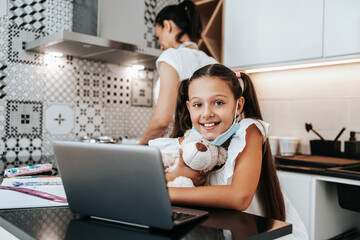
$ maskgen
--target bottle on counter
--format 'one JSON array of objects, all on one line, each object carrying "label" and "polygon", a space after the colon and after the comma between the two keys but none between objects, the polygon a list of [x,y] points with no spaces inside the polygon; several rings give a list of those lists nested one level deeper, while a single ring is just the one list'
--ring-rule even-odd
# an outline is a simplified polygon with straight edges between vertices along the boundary
[{"label": "bottle on counter", "polygon": [[345,152],[346,154],[355,155],[360,154],[360,141],[357,141],[355,135],[355,134],[360,133],[360,132],[351,131],[350,133],[350,137],[348,141],[345,141]]}]

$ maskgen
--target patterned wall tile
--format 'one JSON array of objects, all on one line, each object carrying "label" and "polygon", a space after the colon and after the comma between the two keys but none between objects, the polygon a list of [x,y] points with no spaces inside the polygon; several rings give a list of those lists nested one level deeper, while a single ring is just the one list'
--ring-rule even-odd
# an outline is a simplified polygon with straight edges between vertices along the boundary
[{"label": "patterned wall tile", "polygon": [[76,114],[75,132],[78,138],[85,136],[96,137],[104,135],[105,131],[104,126],[104,106],[101,102],[91,101],[85,101],[81,100],[77,102],[75,114]]},{"label": "patterned wall tile", "polygon": [[53,155],[52,142],[56,140],[71,141],[76,139],[74,131],[75,125],[75,107],[73,103],[69,104],[61,103],[55,103],[49,102],[51,103],[44,103],[44,116],[45,120],[44,121],[43,138],[42,155],[45,156]]},{"label": "patterned wall tile", "polygon": [[49,34],[60,31],[64,30],[71,31],[72,29],[72,17],[73,7],[72,0],[46,0],[46,7],[44,25],[45,23],[45,30],[47,34]]},{"label": "patterned wall tile", "polygon": [[[70,63],[72,59],[65,58],[45,59],[46,66],[44,66],[41,76],[43,77],[43,87],[41,88],[41,92],[45,100],[50,102],[75,103],[76,94],[76,73],[74,67]],[[53,61],[50,63],[49,61]]]},{"label": "patterned wall tile", "polygon": [[[8,159],[5,163],[7,167],[16,166],[20,164],[31,164],[37,161],[40,157],[53,154],[52,141],[57,140],[76,140],[85,135],[96,137],[102,135],[117,137],[125,136],[133,138],[137,138],[142,135],[154,110],[151,106],[152,88],[151,84],[156,77],[157,72],[152,70],[140,71],[140,76],[135,78],[127,72],[126,67],[70,57],[54,58],[45,55],[22,51],[22,42],[33,40],[41,36],[57,31],[72,30],[73,0],[9,0],[8,8],[12,8],[12,13],[7,16],[0,17],[0,70],[0,82],[0,87],[7,95],[0,102],[0,153],[5,155]],[[165,5],[173,2],[152,0],[148,2],[149,11],[146,17],[149,24],[148,33],[151,43],[155,44],[153,21],[156,11]],[[33,15],[38,18],[33,19]]]},{"label": "patterned wall tile", "polygon": [[7,84],[6,89],[7,96],[6,97],[7,99],[28,100],[43,100],[44,96],[42,93],[42,89],[44,89],[44,79],[46,68],[27,64],[17,63],[10,63],[7,67],[6,71],[8,75],[5,79]]},{"label": "patterned wall tile", "polygon": [[4,17],[0,17],[0,59],[1,61],[5,61],[6,58],[7,60],[8,46],[8,20],[6,16]]},{"label": "patterned wall tile", "polygon": [[0,61],[0,99],[3,99],[6,95],[4,88],[6,87],[5,79],[7,75],[5,71],[5,70],[7,67],[7,65],[2,61]]},{"label": "patterned wall tile", "polygon": [[0,18],[7,16],[8,12],[8,6],[7,8],[8,1],[0,1]]},{"label": "patterned wall tile", "polygon": [[125,132],[126,124],[126,114],[130,107],[129,106],[110,104],[105,104],[105,119],[104,117],[105,134],[106,136],[110,136],[114,138],[118,138],[121,137],[126,136]]},{"label": "patterned wall tile", "polygon": [[145,76],[147,76],[147,72],[146,71],[142,71],[139,78],[133,78],[132,80],[131,93],[131,105],[134,106],[140,106],[151,107],[153,102],[153,98],[152,100],[153,94],[153,79],[150,79]]},{"label": "patterned wall tile", "polygon": [[153,113],[153,109],[151,108],[139,107],[131,107],[131,110],[127,111],[126,116],[126,121],[125,136],[127,136],[133,138],[137,138],[142,136],[146,128]]},{"label": "patterned wall tile", "polygon": [[45,127],[48,132],[52,135],[66,135],[70,134],[74,127],[75,119],[74,107],[67,104],[50,103],[46,108],[44,112],[45,112]]},{"label": "patterned wall tile", "polygon": [[[0,157],[2,158],[4,154],[5,150],[5,144],[2,138],[0,138]],[[2,162],[1,159],[0,162]]]},{"label": "patterned wall tile", "polygon": [[144,38],[146,42],[147,47],[160,48],[160,46],[157,40],[155,33],[155,18],[158,12],[163,8],[168,5],[175,4],[177,4],[183,0],[145,0],[144,5],[145,3],[144,22],[144,23],[147,29],[147,33],[144,33]]},{"label": "patterned wall tile", "polygon": [[21,165],[30,165],[40,161],[42,154],[42,140],[39,138],[31,138],[33,137],[27,138],[17,138],[9,138],[5,139],[5,147],[4,156],[6,160],[4,163],[6,168],[17,167]]},{"label": "patterned wall tile", "polygon": [[4,135],[5,131],[5,126],[6,122],[5,118],[6,114],[5,101],[0,99],[0,137],[1,139]]},{"label": "patterned wall tile", "polygon": [[8,58],[10,62],[22,63],[29,64],[34,64],[39,65],[44,64],[44,55],[23,50],[23,42],[31,41],[36,39],[43,35],[40,31],[28,30],[21,27],[16,27],[11,25],[9,28],[8,39],[9,39]]},{"label": "patterned wall tile", "polygon": [[46,0],[9,0],[9,19],[12,25],[26,29],[31,30],[38,31],[42,31],[45,27],[44,21],[45,17],[44,12],[46,8],[45,5]]},{"label": "patterned wall tile", "polygon": [[117,105],[124,104],[128,105],[130,102],[130,86],[131,80],[130,78],[123,75],[124,76],[116,76],[108,74],[106,75],[105,76],[105,86],[104,91],[105,97],[104,95],[105,103],[108,104],[112,104]]},{"label": "patterned wall tile", "polygon": [[6,125],[5,129],[7,137],[40,137],[41,139],[42,133],[43,104],[42,102],[36,101],[28,101],[8,100],[6,108]]}]

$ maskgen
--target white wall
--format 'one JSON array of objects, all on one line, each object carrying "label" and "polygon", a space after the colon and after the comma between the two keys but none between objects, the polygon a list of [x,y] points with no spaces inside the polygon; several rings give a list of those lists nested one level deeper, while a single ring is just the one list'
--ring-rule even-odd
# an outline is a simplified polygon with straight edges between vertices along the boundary
[{"label": "white wall", "polygon": [[305,127],[305,122],[312,123],[314,129],[318,132],[326,139],[334,139],[342,128],[346,127],[345,131],[340,138],[342,142],[342,151],[344,148],[344,141],[349,139],[349,131],[360,131],[360,63],[290,70],[249,74],[253,81],[257,90],[260,103],[264,119],[271,124],[271,128],[270,135],[277,136],[293,136],[300,137],[301,141],[301,147],[300,151],[305,154],[310,154],[309,140],[319,138],[312,132],[306,132]]}]

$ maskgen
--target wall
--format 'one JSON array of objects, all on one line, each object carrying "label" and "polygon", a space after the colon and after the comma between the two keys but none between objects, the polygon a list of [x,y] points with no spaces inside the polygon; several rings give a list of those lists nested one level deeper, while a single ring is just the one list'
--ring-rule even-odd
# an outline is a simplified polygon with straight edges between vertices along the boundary
[{"label": "wall", "polygon": [[[0,153],[4,160],[5,167],[13,167],[22,164],[32,164],[39,161],[41,157],[53,154],[51,142],[55,140],[78,140],[83,136],[95,137],[105,135],[116,137],[127,136],[133,138],[141,137],[153,112],[152,95],[153,80],[157,78],[157,72],[152,69],[143,70],[136,76],[129,72],[127,67],[80,59],[69,56],[58,58],[22,51],[22,41],[31,41],[38,37],[50,34],[57,31],[72,30],[73,4],[88,4],[82,0],[0,0],[0,7]],[[157,9],[165,5],[165,1],[159,1],[145,0],[144,24],[147,28],[147,32],[143,35],[147,46],[156,46],[153,22]]]},{"label": "wall", "polygon": [[265,120],[271,123],[271,130],[270,135],[277,136],[291,136],[300,137],[301,141],[301,152],[306,154],[310,153],[309,140],[318,138],[314,133],[305,131],[305,122],[312,123],[314,129],[326,139],[334,139],[343,127],[347,128],[340,138],[342,142],[342,149],[345,147],[343,141],[348,140],[350,131],[360,131],[360,63],[348,64],[300,69],[258,73],[249,74],[253,80],[256,86],[263,114]]}]

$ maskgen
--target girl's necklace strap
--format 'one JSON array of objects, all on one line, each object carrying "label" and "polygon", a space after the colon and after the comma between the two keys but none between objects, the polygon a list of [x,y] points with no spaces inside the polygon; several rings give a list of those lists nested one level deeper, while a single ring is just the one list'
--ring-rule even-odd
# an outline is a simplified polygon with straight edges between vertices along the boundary
[{"label": "girl's necklace strap", "polygon": [[183,42],[179,47],[179,48],[182,47],[192,46],[196,48],[197,50],[198,48],[198,47],[196,43],[192,42]]}]

